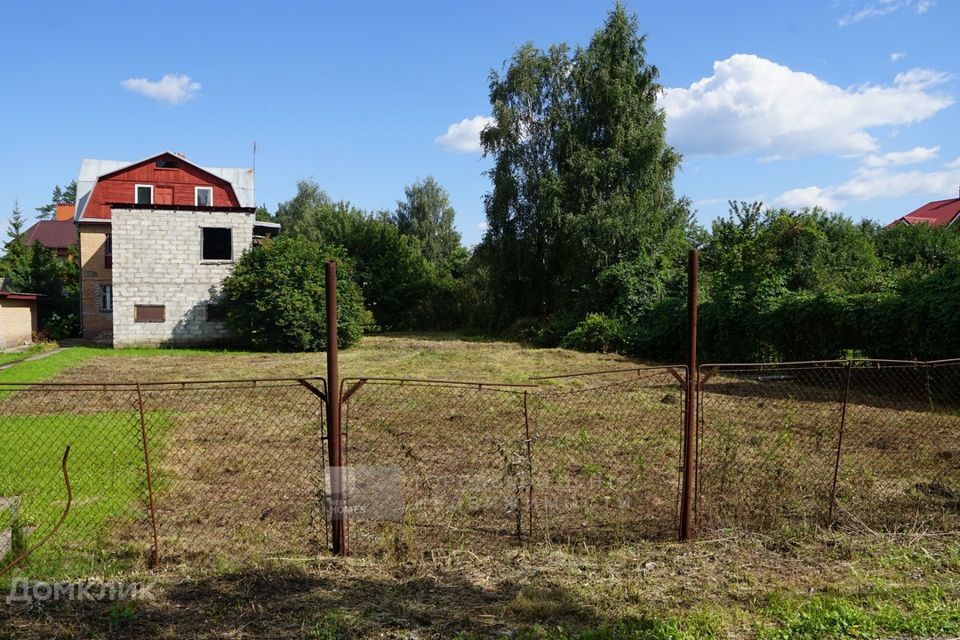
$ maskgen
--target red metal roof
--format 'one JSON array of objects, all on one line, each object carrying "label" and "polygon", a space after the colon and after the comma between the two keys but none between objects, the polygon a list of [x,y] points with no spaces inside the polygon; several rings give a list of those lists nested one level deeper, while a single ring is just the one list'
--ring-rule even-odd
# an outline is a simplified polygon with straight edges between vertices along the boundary
[{"label": "red metal roof", "polygon": [[78,243],[76,226],[72,220],[43,220],[36,223],[24,232],[23,239],[24,244],[31,245],[38,242],[42,245],[51,249],[64,249]]},{"label": "red metal roof", "polygon": [[930,202],[898,219],[891,224],[905,223],[908,224],[914,224],[925,223],[934,226],[942,226],[952,224],[960,215],[960,198]]},{"label": "red metal roof", "polygon": [[17,300],[36,301],[41,294],[19,293],[0,290],[0,298],[7,299]]}]

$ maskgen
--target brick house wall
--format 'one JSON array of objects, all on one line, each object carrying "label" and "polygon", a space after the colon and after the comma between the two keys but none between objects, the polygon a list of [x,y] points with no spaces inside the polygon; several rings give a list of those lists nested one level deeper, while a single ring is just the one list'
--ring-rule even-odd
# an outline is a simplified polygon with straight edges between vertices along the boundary
[{"label": "brick house wall", "polygon": [[112,313],[101,309],[99,297],[101,285],[112,285],[112,268],[106,254],[106,240],[112,226],[108,223],[80,223],[78,227],[79,239],[81,304],[83,337],[86,339],[95,340],[109,334],[113,329]]},{"label": "brick house wall", "polygon": [[8,348],[31,343],[33,335],[37,332],[37,302],[33,300],[0,299],[0,348]]},{"label": "brick house wall", "polygon": [[[252,244],[254,212],[233,211],[125,209],[114,206],[112,210],[113,260],[113,346],[214,343],[228,339],[229,335],[222,321],[207,321],[207,305],[216,302],[221,282],[229,273],[233,264]],[[230,228],[232,235],[232,260],[205,261],[201,259],[201,240],[203,227]],[[136,305],[163,306],[163,321],[136,322]]]}]

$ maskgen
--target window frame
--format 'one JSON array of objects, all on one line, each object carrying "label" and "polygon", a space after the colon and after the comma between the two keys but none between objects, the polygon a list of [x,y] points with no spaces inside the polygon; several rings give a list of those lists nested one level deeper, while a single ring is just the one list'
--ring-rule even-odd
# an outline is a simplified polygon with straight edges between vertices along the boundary
[{"label": "window frame", "polygon": [[200,208],[199,199],[199,194],[201,190],[209,192],[209,204],[202,206],[207,207],[213,207],[213,201],[214,195],[212,186],[195,186],[195,206]]},{"label": "window frame", "polygon": [[[231,227],[215,226],[200,226],[200,259],[201,263],[223,263],[234,262],[233,231],[235,230]],[[204,255],[204,239],[205,231],[209,229],[212,230],[225,230],[229,232],[230,236],[228,247],[230,258],[206,258]]]},{"label": "window frame", "polygon": [[[106,313],[112,313],[112,284],[97,284],[97,306],[99,312]],[[106,299],[107,304],[104,304],[104,292],[109,289],[109,294]]]},{"label": "window frame", "polygon": [[[146,184],[135,184],[134,203],[138,205],[148,204],[149,205],[153,205],[155,200],[154,185]],[[150,203],[143,203],[139,202],[138,196],[140,188],[148,188],[150,192]]]}]

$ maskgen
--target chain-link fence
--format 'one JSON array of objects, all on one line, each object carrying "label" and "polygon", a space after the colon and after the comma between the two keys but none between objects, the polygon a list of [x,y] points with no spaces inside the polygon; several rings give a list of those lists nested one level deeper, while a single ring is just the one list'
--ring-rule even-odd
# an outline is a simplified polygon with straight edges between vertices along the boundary
[{"label": "chain-link fence", "polygon": [[703,365],[700,372],[697,506],[700,526],[706,529],[734,528],[750,530],[805,529],[830,526],[860,529],[903,530],[956,529],[960,524],[960,362],[925,363],[866,360],[781,364]]},{"label": "chain-link fence", "polygon": [[581,383],[580,388],[545,391],[535,394],[531,399],[533,504],[532,515],[535,539],[566,543],[583,542],[595,545],[617,544],[639,539],[669,539],[677,536],[680,460],[682,451],[685,367],[665,367],[539,379]]},{"label": "chain-link fence", "polygon": [[676,526],[683,404],[680,388],[685,368],[653,368],[563,377],[589,387],[555,390],[465,383],[372,379],[345,380],[342,391],[348,544],[353,551],[402,558],[431,549],[457,547],[482,548],[533,540],[611,544],[642,538],[668,538],[676,535]]},{"label": "chain-link fence", "polygon": [[[0,571],[55,529],[56,535],[29,556],[16,573],[35,577],[101,575],[149,566],[152,562],[227,565],[273,558],[308,557],[328,550],[330,497],[327,479],[326,388],[321,378],[170,383],[0,385]],[[686,368],[654,367],[536,379],[536,384],[514,385],[372,378],[345,380],[339,389],[342,433],[340,444],[348,547],[355,553],[405,559],[440,549],[462,548],[481,551],[529,542],[607,545],[676,537],[683,482]],[[809,531],[828,526],[864,530],[956,530],[960,525],[960,361],[924,363],[871,360],[701,366],[699,373],[696,474],[690,474],[699,530]],[[73,495],[69,501],[60,461],[69,445],[67,467]]]},{"label": "chain-link fence", "polygon": [[528,529],[530,473],[524,424],[525,393],[521,387],[412,380],[365,379],[343,381],[342,410],[345,472],[345,504],[348,545],[353,552],[404,558],[431,548],[448,547],[477,548],[520,540]]},{"label": "chain-link fence", "polygon": [[318,379],[92,385],[0,385],[0,569],[14,560],[49,532],[67,509],[67,490],[60,463],[67,445],[71,450],[66,464],[72,495],[68,513],[54,539],[38,548],[17,569],[18,575],[47,576],[101,575],[148,566],[158,561],[221,565],[275,556],[312,554],[325,549],[324,500],[324,381]]}]

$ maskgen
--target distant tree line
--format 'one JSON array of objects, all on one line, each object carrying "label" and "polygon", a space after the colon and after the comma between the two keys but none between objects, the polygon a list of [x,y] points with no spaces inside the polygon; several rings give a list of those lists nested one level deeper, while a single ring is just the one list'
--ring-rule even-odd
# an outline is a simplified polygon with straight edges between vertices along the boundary
[{"label": "distant tree line", "polygon": [[817,209],[765,209],[761,203],[730,202],[730,213],[705,229],[696,223],[689,201],[674,194],[672,184],[681,156],[666,143],[664,115],[655,104],[661,89],[656,68],[648,63],[636,19],[618,4],[586,47],[553,46],[545,50],[525,43],[489,82],[493,123],[482,132],[483,151],[492,159],[491,189],[484,198],[488,231],[472,251],[461,246],[447,192],[431,177],[409,185],[394,211],[364,211],[330,198],[315,182],[300,182],[295,196],[271,213],[261,208],[257,217],[281,222],[284,234],[313,247],[316,255],[339,255],[368,315],[353,314],[354,322],[370,331],[461,330],[526,341],[537,345],[620,352],[650,359],[677,362],[685,350],[686,250],[701,248],[701,356],[708,359],[749,360],[832,358],[851,352],[877,357],[924,358],[960,356],[960,232],[954,227],[902,226],[887,228]]}]

